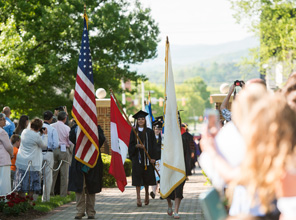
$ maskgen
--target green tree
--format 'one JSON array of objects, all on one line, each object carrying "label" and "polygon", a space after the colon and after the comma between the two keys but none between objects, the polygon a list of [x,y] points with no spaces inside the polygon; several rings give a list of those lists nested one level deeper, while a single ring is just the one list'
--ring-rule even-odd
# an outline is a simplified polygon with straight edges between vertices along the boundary
[{"label": "green tree", "polygon": [[[153,101],[152,106],[152,108],[151,106],[152,112],[155,117],[163,115],[163,106],[159,106],[159,98],[164,98],[164,86],[149,82],[150,81],[145,81],[144,85],[145,89],[145,98],[144,96],[145,101],[148,101],[148,95],[150,91],[150,95],[151,99],[157,100],[155,104]],[[123,107],[126,107],[126,111],[129,116],[134,114],[141,109],[142,109],[142,98],[141,93],[142,89],[140,84],[133,83],[132,88],[134,89],[131,91],[127,91],[125,92],[126,98],[126,105]],[[117,93],[116,95],[117,99],[121,102],[122,98],[121,94]]]},{"label": "green tree", "polygon": [[154,117],[162,116],[163,115],[164,107],[160,105],[159,100],[159,99],[163,99],[163,103],[164,105],[164,85],[160,85],[148,82],[145,82],[145,90],[151,93],[150,94],[151,99],[157,99],[157,101],[156,103],[151,105],[152,112]]},{"label": "green tree", "polygon": [[206,84],[201,77],[195,77],[185,81],[180,85],[176,86],[176,91],[178,107],[179,110],[183,110],[185,111],[181,113],[182,121],[183,121],[187,123],[191,123],[196,121],[196,117],[203,115],[205,107],[206,108],[212,107],[211,106],[209,101],[210,93],[207,89],[207,85]]},{"label": "green tree", "polygon": [[[0,107],[8,105],[19,114],[40,115],[44,110],[67,104],[68,108],[72,105],[68,95],[74,87],[83,25],[83,2],[79,0],[38,0],[22,1],[6,0],[0,2]],[[120,79],[135,81],[140,78],[144,79],[146,77],[130,70],[129,65],[136,64],[155,57],[159,31],[157,24],[150,15],[150,9],[142,7],[137,0],[133,5],[127,0],[102,0],[98,1],[87,1],[87,12],[89,19],[88,27],[90,35],[90,45],[92,52],[92,60],[94,72],[95,88],[103,87],[107,90],[110,86],[115,91],[119,91]]]},{"label": "green tree", "polygon": [[245,63],[258,63],[261,69],[266,64],[273,66],[278,63],[282,63],[284,68],[283,71],[287,77],[295,67],[295,61],[296,55],[295,51],[296,45],[296,33],[295,29],[296,23],[296,16],[295,1],[289,0],[230,0],[235,11],[235,17],[239,23],[245,23],[245,21],[250,21],[249,26],[250,30],[254,32],[260,39],[260,48],[252,51],[253,57],[251,62],[249,60]]}]

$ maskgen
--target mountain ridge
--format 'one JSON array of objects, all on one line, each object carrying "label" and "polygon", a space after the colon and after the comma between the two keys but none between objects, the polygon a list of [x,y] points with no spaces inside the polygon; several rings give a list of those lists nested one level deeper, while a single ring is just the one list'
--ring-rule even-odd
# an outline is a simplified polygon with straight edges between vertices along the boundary
[{"label": "mountain ridge", "polygon": [[[250,49],[259,46],[259,41],[254,37],[249,37],[242,40],[229,42],[221,44],[209,45],[205,45],[201,44],[197,45],[176,45],[172,44],[170,45],[173,67],[175,69],[185,68],[189,66],[193,66],[208,65],[213,62],[222,63],[226,63],[233,62],[237,63],[243,57],[247,57]],[[165,45],[158,45],[158,55],[155,59],[146,61],[139,65],[135,65],[131,66],[131,70],[136,70],[138,73],[146,75],[149,79],[153,81],[150,77],[151,75],[155,75],[155,72],[164,72],[164,57]]]}]

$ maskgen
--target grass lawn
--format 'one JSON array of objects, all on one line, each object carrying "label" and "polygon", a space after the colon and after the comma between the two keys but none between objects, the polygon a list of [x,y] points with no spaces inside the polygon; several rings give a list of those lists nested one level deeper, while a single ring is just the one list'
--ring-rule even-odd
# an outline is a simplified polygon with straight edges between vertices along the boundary
[{"label": "grass lawn", "polygon": [[41,200],[41,196],[38,197],[37,201],[35,201],[36,206],[35,204],[34,208],[35,210],[43,212],[48,212],[54,209],[55,208],[70,202],[75,200],[76,198],[75,193],[73,192],[71,192],[70,195],[66,196],[67,197],[55,196],[51,196],[50,201],[48,202],[42,202]]}]

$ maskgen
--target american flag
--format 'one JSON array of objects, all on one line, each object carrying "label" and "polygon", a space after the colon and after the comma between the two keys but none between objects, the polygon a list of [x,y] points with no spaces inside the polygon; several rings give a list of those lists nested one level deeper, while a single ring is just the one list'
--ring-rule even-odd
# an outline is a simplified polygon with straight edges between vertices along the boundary
[{"label": "american flag", "polygon": [[87,26],[87,17],[85,13],[84,18],[84,26],[77,72],[75,89],[74,98],[73,104],[72,115],[75,119],[78,126],[77,133],[76,138],[77,136],[75,155],[75,159],[81,162],[91,168],[95,166],[99,155],[99,149],[97,121],[96,102],[95,97],[93,75],[92,63],[90,50],[88,33]]}]

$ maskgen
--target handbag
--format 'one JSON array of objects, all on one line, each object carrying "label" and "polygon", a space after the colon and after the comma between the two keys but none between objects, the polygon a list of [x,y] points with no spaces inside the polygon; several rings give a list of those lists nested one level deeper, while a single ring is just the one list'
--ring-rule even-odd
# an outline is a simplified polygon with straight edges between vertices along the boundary
[{"label": "handbag", "polygon": [[207,191],[200,194],[199,199],[200,204],[206,220],[225,220],[227,217],[227,213],[225,208],[220,198],[220,196],[218,192],[215,188],[211,188],[211,189]]}]

